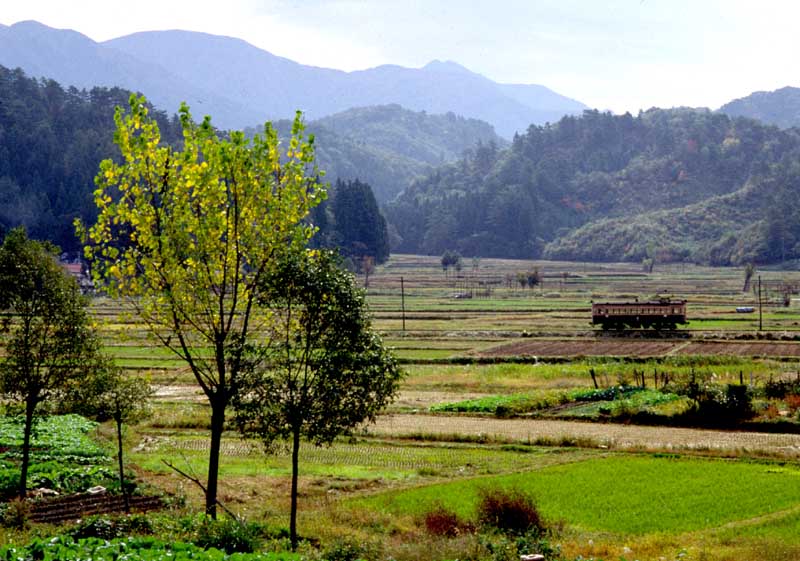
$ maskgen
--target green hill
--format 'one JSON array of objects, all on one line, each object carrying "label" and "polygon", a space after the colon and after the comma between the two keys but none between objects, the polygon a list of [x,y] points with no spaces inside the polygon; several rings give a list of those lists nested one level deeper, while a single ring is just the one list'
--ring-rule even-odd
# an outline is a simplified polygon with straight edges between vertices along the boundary
[{"label": "green hill", "polygon": [[[794,177],[789,164],[800,151],[800,138],[796,131],[784,131],[746,119],[736,119],[706,110],[682,109],[662,110],[652,109],[636,117],[588,111],[580,118],[566,117],[552,126],[530,127],[525,134],[516,136],[510,148],[500,151],[484,145],[460,162],[440,168],[410,186],[386,211],[402,239],[397,251],[439,254],[451,248],[468,255],[526,258],[543,257],[589,260],[638,260],[655,251],[663,258],[729,263],[749,259],[768,261],[789,256],[790,251],[775,252],[769,232],[778,219],[768,219],[778,191],[790,188]],[[781,245],[787,247],[788,233]]]},{"label": "green hill", "polygon": [[[503,146],[509,144],[496,134],[492,126],[480,120],[463,118],[452,114],[437,115],[407,110],[397,105],[355,108],[307,123],[307,131],[315,135],[318,165],[326,174],[326,180],[333,182],[337,180],[360,180],[370,184],[379,203],[391,201],[415,179],[432,171],[434,167],[458,159],[467,150],[482,142]],[[275,124],[282,136],[288,136],[291,122],[283,120]]]}]

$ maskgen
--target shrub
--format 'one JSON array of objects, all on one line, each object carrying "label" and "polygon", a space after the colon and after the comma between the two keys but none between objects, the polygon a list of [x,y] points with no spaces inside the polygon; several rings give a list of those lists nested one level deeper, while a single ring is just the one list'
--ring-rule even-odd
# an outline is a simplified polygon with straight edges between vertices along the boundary
[{"label": "shrub", "polygon": [[216,520],[204,518],[197,528],[197,536],[193,542],[194,544],[207,549],[212,547],[230,553],[252,553],[259,546],[258,529],[256,525],[240,521],[230,517],[224,517]]},{"label": "shrub", "polygon": [[669,388],[676,393],[684,395],[694,401],[696,405],[686,416],[688,420],[701,425],[733,425],[753,417],[754,413],[752,406],[752,393],[747,385],[731,384],[724,385],[709,383],[700,383],[694,378],[684,386],[676,386]]},{"label": "shrub", "polygon": [[132,534],[153,534],[154,530],[152,522],[148,516],[140,514],[125,516],[110,516],[96,515],[88,517],[82,520],[73,528],[67,534],[77,540],[89,538],[97,538],[107,540],[128,536]]},{"label": "shrub", "polygon": [[339,538],[332,543],[321,553],[321,559],[328,561],[356,561],[372,559],[376,559],[380,557],[379,548],[377,544],[363,543],[350,538]]},{"label": "shrub", "polygon": [[447,509],[443,505],[439,504],[430,511],[425,514],[423,522],[426,530],[429,534],[439,536],[452,537],[475,530],[470,524],[460,519],[456,513]]},{"label": "shrub", "polygon": [[103,516],[91,516],[79,522],[69,533],[76,540],[88,538],[112,539],[121,535],[118,527],[111,518]]},{"label": "shrub", "polygon": [[800,407],[800,395],[790,395],[785,397],[785,401],[787,408],[793,413],[797,412]]},{"label": "shrub", "polygon": [[0,523],[3,527],[21,530],[25,529],[29,526],[30,510],[30,505],[27,501],[16,498],[2,505],[0,512]]},{"label": "shrub", "polygon": [[788,396],[795,396],[800,395],[800,380],[774,380],[770,379],[765,383],[764,390],[764,394],[766,398],[781,399]]},{"label": "shrub", "polygon": [[481,491],[480,501],[478,507],[478,521],[482,526],[492,528],[508,534],[519,535],[532,532],[537,533],[545,531],[545,525],[532,498],[518,490],[489,489]]}]

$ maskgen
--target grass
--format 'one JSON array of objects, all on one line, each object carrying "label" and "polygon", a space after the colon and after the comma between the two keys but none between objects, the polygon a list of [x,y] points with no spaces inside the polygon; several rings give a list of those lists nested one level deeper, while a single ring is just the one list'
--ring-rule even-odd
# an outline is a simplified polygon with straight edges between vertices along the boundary
[{"label": "grass", "polygon": [[772,377],[795,372],[797,368],[797,363],[781,363],[769,360],[759,361],[735,357],[706,357],[676,356],[660,361],[652,360],[640,363],[594,358],[559,364],[540,363],[536,364],[515,364],[511,363],[460,365],[406,365],[405,370],[407,374],[403,388],[417,390],[445,390],[491,394],[498,393],[523,393],[538,390],[563,390],[592,387],[589,370],[594,369],[600,386],[605,386],[634,381],[633,371],[644,372],[648,386],[652,384],[654,373],[668,374],[671,380],[686,380],[694,373],[698,380],[713,379],[723,382],[738,382],[740,371],[747,380],[752,372],[756,381],[762,382]]},{"label": "grass", "polygon": [[360,500],[364,506],[403,515],[417,515],[428,510],[438,502],[466,518],[473,518],[478,491],[489,486],[514,487],[533,494],[544,515],[552,520],[564,520],[570,527],[589,532],[609,532],[626,535],[665,533],[676,534],[715,527],[731,522],[749,519],[800,505],[800,469],[793,466],[714,460],[644,456],[613,456],[554,466],[535,471],[499,477],[485,477],[388,493]]},{"label": "grass", "polygon": [[[529,446],[472,445],[451,443],[403,442],[363,439],[351,442],[345,439],[335,442],[332,446],[318,447],[306,442],[300,447],[300,475],[356,479],[371,479],[380,478],[398,480],[421,477],[443,477],[506,473],[518,471],[538,462],[548,463],[554,456],[558,459],[574,452]],[[278,447],[271,453],[264,453],[258,444],[245,442],[230,434],[223,442],[221,474],[227,476],[254,476],[287,477],[291,472],[290,456],[286,447]],[[144,453],[134,453],[130,457],[142,467],[155,472],[168,473],[168,469],[161,461],[162,457],[188,463],[198,473],[204,473],[207,466],[207,436],[171,436],[162,440],[160,445]]]}]

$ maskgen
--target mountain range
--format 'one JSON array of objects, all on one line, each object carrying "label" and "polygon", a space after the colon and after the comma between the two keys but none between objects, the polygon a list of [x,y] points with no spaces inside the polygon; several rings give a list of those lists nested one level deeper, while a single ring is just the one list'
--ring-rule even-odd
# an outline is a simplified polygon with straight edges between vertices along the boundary
[{"label": "mountain range", "polygon": [[219,128],[242,128],[269,120],[292,117],[296,109],[304,111],[309,119],[316,119],[355,107],[394,104],[416,111],[456,114],[489,122],[502,137],[510,138],[530,125],[556,121],[566,114],[581,113],[587,106],[540,85],[500,84],[450,61],[433,61],[420,69],[386,65],[360,71],[349,72],[303,65],[260,49],[240,39],[186,31],[153,31],[137,33],[99,43],[75,31],[54,29],[34,21],[26,21],[0,27],[0,65],[23,69],[29,76],[51,78],[64,85],[89,89],[96,86],[116,86],[145,93],[155,106],[170,113],[176,111],[181,101],[186,101],[197,115],[211,114]]}]

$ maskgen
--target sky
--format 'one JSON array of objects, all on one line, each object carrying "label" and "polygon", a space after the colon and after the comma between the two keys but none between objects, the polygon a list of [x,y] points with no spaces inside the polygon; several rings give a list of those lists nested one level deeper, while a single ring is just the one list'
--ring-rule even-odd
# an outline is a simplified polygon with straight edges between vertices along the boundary
[{"label": "sky", "polygon": [[800,3],[793,0],[259,0],[192,1],[180,0],[138,0],[132,3],[115,0],[0,0],[0,23],[7,25],[31,18],[52,27],[74,29],[98,41],[146,30],[184,29],[241,38],[260,48],[301,63],[352,71],[386,64],[419,67],[434,59],[454,61],[497,82],[540,84],[599,109],[634,113],[651,107],[700,106],[715,108],[733,99],[786,86],[799,86]]}]

